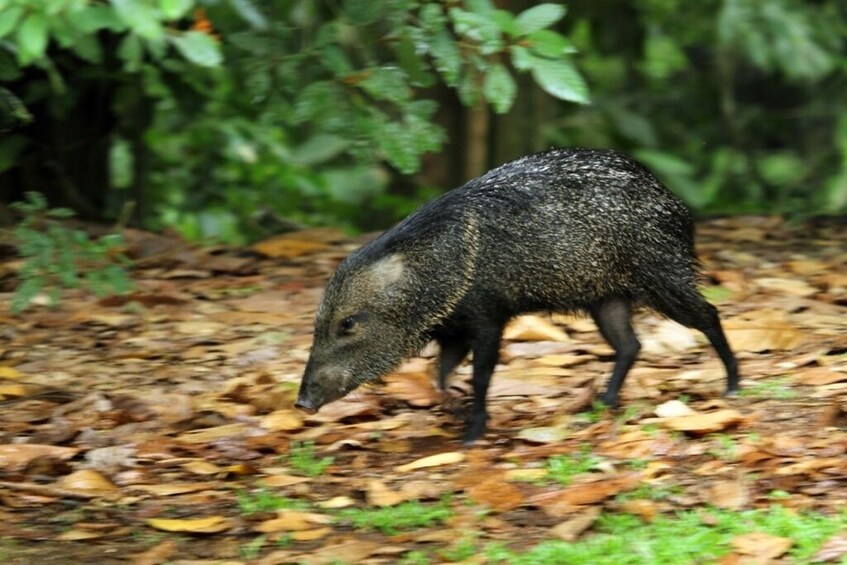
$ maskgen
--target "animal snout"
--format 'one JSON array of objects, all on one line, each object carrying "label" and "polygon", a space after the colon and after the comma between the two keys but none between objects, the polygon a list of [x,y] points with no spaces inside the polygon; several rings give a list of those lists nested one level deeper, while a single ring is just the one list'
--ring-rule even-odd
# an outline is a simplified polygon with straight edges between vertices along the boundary
[{"label": "animal snout", "polygon": [[309,414],[314,414],[318,411],[318,407],[311,400],[304,398],[299,398],[295,403],[295,407]]}]

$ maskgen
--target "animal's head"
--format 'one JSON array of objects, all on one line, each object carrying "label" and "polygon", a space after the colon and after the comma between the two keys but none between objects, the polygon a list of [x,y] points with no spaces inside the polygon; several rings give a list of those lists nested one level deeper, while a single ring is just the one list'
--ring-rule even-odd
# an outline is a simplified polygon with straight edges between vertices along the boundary
[{"label": "animal's head", "polygon": [[364,261],[362,255],[354,255],[341,264],[328,283],[316,317],[313,345],[302,381],[296,406],[310,412],[317,411],[322,405],[342,397],[363,383],[376,380],[396,367],[405,357],[415,353],[426,341],[416,302],[420,299],[414,294],[419,287],[415,272],[407,265],[404,255],[398,252],[386,255],[374,261]]}]

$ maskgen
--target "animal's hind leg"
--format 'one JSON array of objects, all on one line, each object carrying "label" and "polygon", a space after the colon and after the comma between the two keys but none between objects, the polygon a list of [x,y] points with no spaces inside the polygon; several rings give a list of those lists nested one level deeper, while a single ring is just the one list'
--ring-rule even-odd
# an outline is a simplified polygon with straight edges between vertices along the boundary
[{"label": "animal's hind leg", "polygon": [[590,312],[600,332],[616,352],[615,364],[605,392],[602,398],[603,403],[609,406],[617,406],[619,392],[629,371],[636,359],[641,347],[631,323],[632,315],[632,306],[629,300],[622,297],[615,297],[606,299],[591,309]]},{"label": "animal's hind leg", "polygon": [[678,302],[670,303],[665,302],[657,308],[661,312],[678,323],[702,332],[708,339],[718,354],[725,367],[727,376],[727,383],[726,394],[731,395],[739,390],[739,377],[737,360],[729,346],[721,325],[717,308],[705,300],[696,288],[692,286],[689,290]]},{"label": "animal's hind leg", "polygon": [[447,380],[449,376],[453,371],[464,359],[470,351],[470,342],[462,336],[452,336],[449,338],[443,338],[438,340],[441,350],[439,355],[438,378],[438,385],[440,390],[446,391],[447,387]]}]

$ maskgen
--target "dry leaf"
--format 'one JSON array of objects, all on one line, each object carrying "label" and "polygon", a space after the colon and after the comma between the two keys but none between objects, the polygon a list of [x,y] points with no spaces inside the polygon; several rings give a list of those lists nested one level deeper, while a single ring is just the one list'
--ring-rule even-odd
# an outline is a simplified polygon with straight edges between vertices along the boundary
[{"label": "dry leaf", "polygon": [[847,556],[847,534],[841,534],[833,537],[826,541],[820,549],[810,561],[815,563],[822,562],[839,562],[845,556]]},{"label": "dry leaf", "polygon": [[168,561],[174,553],[178,550],[178,546],[174,540],[166,540],[154,546],[148,550],[130,557],[131,565],[159,565]]},{"label": "dry leaf", "polygon": [[298,430],[303,427],[303,418],[297,413],[291,410],[280,409],[270,413],[261,419],[259,424],[262,428],[273,432],[280,431],[287,431]]},{"label": "dry leaf", "polygon": [[384,390],[386,394],[404,401],[415,407],[433,407],[441,401],[441,393],[436,390],[428,373],[424,372],[413,372],[411,373],[393,373],[384,377]]},{"label": "dry leaf", "polygon": [[661,418],[674,418],[693,415],[697,414],[697,412],[679,400],[670,400],[656,407],[654,413]]},{"label": "dry leaf", "polygon": [[584,511],[570,519],[555,526],[550,529],[550,534],[555,537],[564,541],[571,542],[576,541],[582,533],[591,527],[599,515],[601,511],[599,507],[590,507]]},{"label": "dry leaf", "polygon": [[394,467],[395,472],[403,473],[419,469],[431,467],[455,464],[464,461],[465,455],[460,452],[446,452],[422,458],[407,464]]},{"label": "dry leaf", "polygon": [[281,531],[300,531],[313,529],[316,524],[320,525],[330,523],[334,518],[321,514],[296,511],[286,510],[277,511],[277,517],[269,520],[264,521],[254,527],[254,531],[265,533],[271,533]]},{"label": "dry leaf", "polygon": [[332,527],[325,527],[323,528],[297,531],[290,533],[291,539],[297,541],[313,541],[325,537],[334,531]]},{"label": "dry leaf", "polygon": [[515,318],[506,326],[503,336],[504,340],[519,341],[547,341],[564,342],[570,340],[564,330],[552,323],[549,319],[543,318],[537,315],[523,315]]},{"label": "dry leaf", "polygon": [[199,460],[194,460],[181,465],[185,470],[196,475],[213,475],[221,473],[223,470],[219,467],[207,461],[197,459]]},{"label": "dry leaf", "polygon": [[705,434],[724,430],[734,426],[743,421],[743,416],[738,412],[731,409],[725,409],[709,413],[697,413],[689,416],[685,416],[663,419],[659,421],[662,425],[674,430],[694,433],[699,434]]},{"label": "dry leaf", "polygon": [[531,443],[542,444],[558,443],[567,438],[571,433],[566,425],[565,426],[525,428],[520,430],[517,437],[523,440]]},{"label": "dry leaf", "polygon": [[25,375],[16,369],[12,367],[6,366],[0,366],[0,379],[15,380],[19,380],[25,377]]},{"label": "dry leaf", "polygon": [[749,501],[749,492],[746,486],[741,480],[726,480],[713,483],[705,490],[705,500],[716,507],[732,510],[738,510],[745,507]]},{"label": "dry leaf", "polygon": [[512,481],[532,481],[541,479],[547,476],[548,472],[546,469],[540,468],[530,468],[528,469],[510,469],[505,472],[505,479]]},{"label": "dry leaf", "polygon": [[751,532],[739,535],[732,539],[730,543],[737,552],[746,555],[754,556],[759,559],[766,561],[778,558],[790,549],[794,543],[792,539],[775,536],[762,532]]},{"label": "dry leaf", "polygon": [[530,503],[540,507],[552,516],[568,513],[568,509],[578,506],[597,503],[605,499],[636,487],[642,481],[638,474],[627,475],[604,479],[592,482],[568,486],[560,490],[536,495],[530,499]]},{"label": "dry leaf", "polygon": [[480,504],[484,504],[497,511],[506,512],[515,508],[521,505],[524,499],[523,495],[520,490],[510,483],[504,481],[502,476],[498,474],[464,490],[469,499]]},{"label": "dry leaf", "polygon": [[33,460],[38,458],[47,457],[63,460],[67,460],[75,456],[80,450],[76,448],[34,444],[5,444],[0,446],[0,468],[9,471],[13,471],[21,469],[25,467]]},{"label": "dry leaf", "polygon": [[373,479],[368,482],[366,493],[366,500],[369,505],[380,506],[393,506],[403,501],[408,500],[404,494],[390,490],[381,480]]},{"label": "dry leaf", "polygon": [[657,502],[653,500],[643,499],[629,499],[618,504],[621,511],[641,517],[645,522],[649,523],[653,521],[659,512],[659,508]]},{"label": "dry leaf", "polygon": [[72,473],[59,479],[56,483],[56,486],[71,490],[100,492],[105,493],[117,492],[118,488],[100,473],[96,471],[88,469],[83,469]]},{"label": "dry leaf", "polygon": [[762,288],[776,293],[802,297],[812,296],[820,291],[806,282],[798,279],[778,278],[759,278],[753,280],[757,285]]},{"label": "dry leaf", "polygon": [[62,541],[81,541],[95,539],[103,537],[110,532],[94,530],[83,528],[73,528],[62,533],[56,537],[57,540]]},{"label": "dry leaf", "polygon": [[326,509],[337,509],[349,507],[355,505],[355,501],[351,498],[346,496],[337,496],[325,501],[317,504],[318,507]]},{"label": "dry leaf", "polygon": [[192,483],[173,483],[142,485],[134,485],[130,488],[137,490],[141,490],[157,496],[171,496],[206,490],[212,490],[220,486],[216,483],[208,482],[196,482]]},{"label": "dry leaf", "polygon": [[211,516],[206,518],[186,519],[175,519],[153,518],[145,521],[148,525],[159,530],[171,532],[208,533],[217,533],[228,530],[233,526],[232,521],[224,516]]},{"label": "dry leaf", "polygon": [[296,476],[285,474],[274,474],[260,479],[261,485],[268,487],[283,487],[308,482],[312,479],[305,477]]}]

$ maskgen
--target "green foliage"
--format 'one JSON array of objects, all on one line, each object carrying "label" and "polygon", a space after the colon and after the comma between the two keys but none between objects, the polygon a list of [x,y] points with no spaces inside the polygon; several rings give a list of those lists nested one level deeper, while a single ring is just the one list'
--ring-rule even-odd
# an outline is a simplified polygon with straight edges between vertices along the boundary
[{"label": "green foliage", "polygon": [[428,527],[438,523],[442,523],[451,517],[453,513],[449,506],[449,499],[445,498],[437,504],[426,505],[415,501],[405,502],[395,506],[381,508],[347,509],[339,513],[340,518],[351,523],[353,527],[360,529],[377,530],[385,534],[394,535],[400,530],[408,530]]},{"label": "green foliage", "polygon": [[739,394],[744,397],[767,398],[778,400],[785,400],[795,398],[799,395],[794,388],[790,386],[790,380],[786,377],[777,377],[756,382],[755,384],[745,388]]},{"label": "green foliage", "polygon": [[603,514],[593,527],[598,533],[577,542],[550,541],[541,543],[524,553],[513,552],[500,545],[490,545],[484,553],[492,563],[527,564],[596,563],[676,565],[717,562],[721,556],[731,552],[730,541],[734,536],[755,531],[793,539],[794,543],[788,554],[798,562],[806,563],[825,541],[847,525],[847,514],[828,516],[812,513],[799,513],[776,506],[766,510],[755,510],[739,512],[720,510],[696,510],[676,513],[673,517],[661,516],[649,524],[638,517],[626,514]]},{"label": "green foliage", "polygon": [[93,241],[84,231],[65,227],[56,220],[73,216],[73,211],[63,208],[48,209],[47,200],[38,192],[27,192],[25,201],[13,203],[11,207],[22,214],[22,218],[12,231],[12,241],[24,263],[18,272],[19,282],[11,302],[11,311],[17,314],[28,308],[38,294],[46,293],[49,298],[49,304],[54,307],[59,306],[61,289],[80,288],[101,296],[126,293],[133,288],[126,269],[130,262],[120,253],[124,245],[123,238],[117,234],[105,235]]},{"label": "green foliage", "polygon": [[333,457],[316,458],[315,453],[314,442],[304,442],[291,444],[290,452],[288,458],[290,466],[299,474],[310,477],[315,477],[323,474],[326,470],[334,461]]},{"label": "green foliage", "polygon": [[563,485],[569,484],[576,475],[587,473],[597,469],[598,465],[605,460],[601,457],[597,456],[593,454],[589,445],[584,445],[578,453],[563,455],[556,455],[548,458],[546,465],[547,471],[547,478],[555,481]]},{"label": "green foliage", "polygon": [[243,491],[238,493],[237,498],[237,502],[239,510],[242,514],[248,515],[263,512],[271,512],[284,509],[295,510],[305,510],[309,506],[303,501],[289,498],[277,495],[270,491],[263,489],[252,492]]},{"label": "green foliage", "polygon": [[250,560],[258,558],[267,540],[267,535],[259,535],[248,543],[239,547],[239,557],[246,560]]}]

